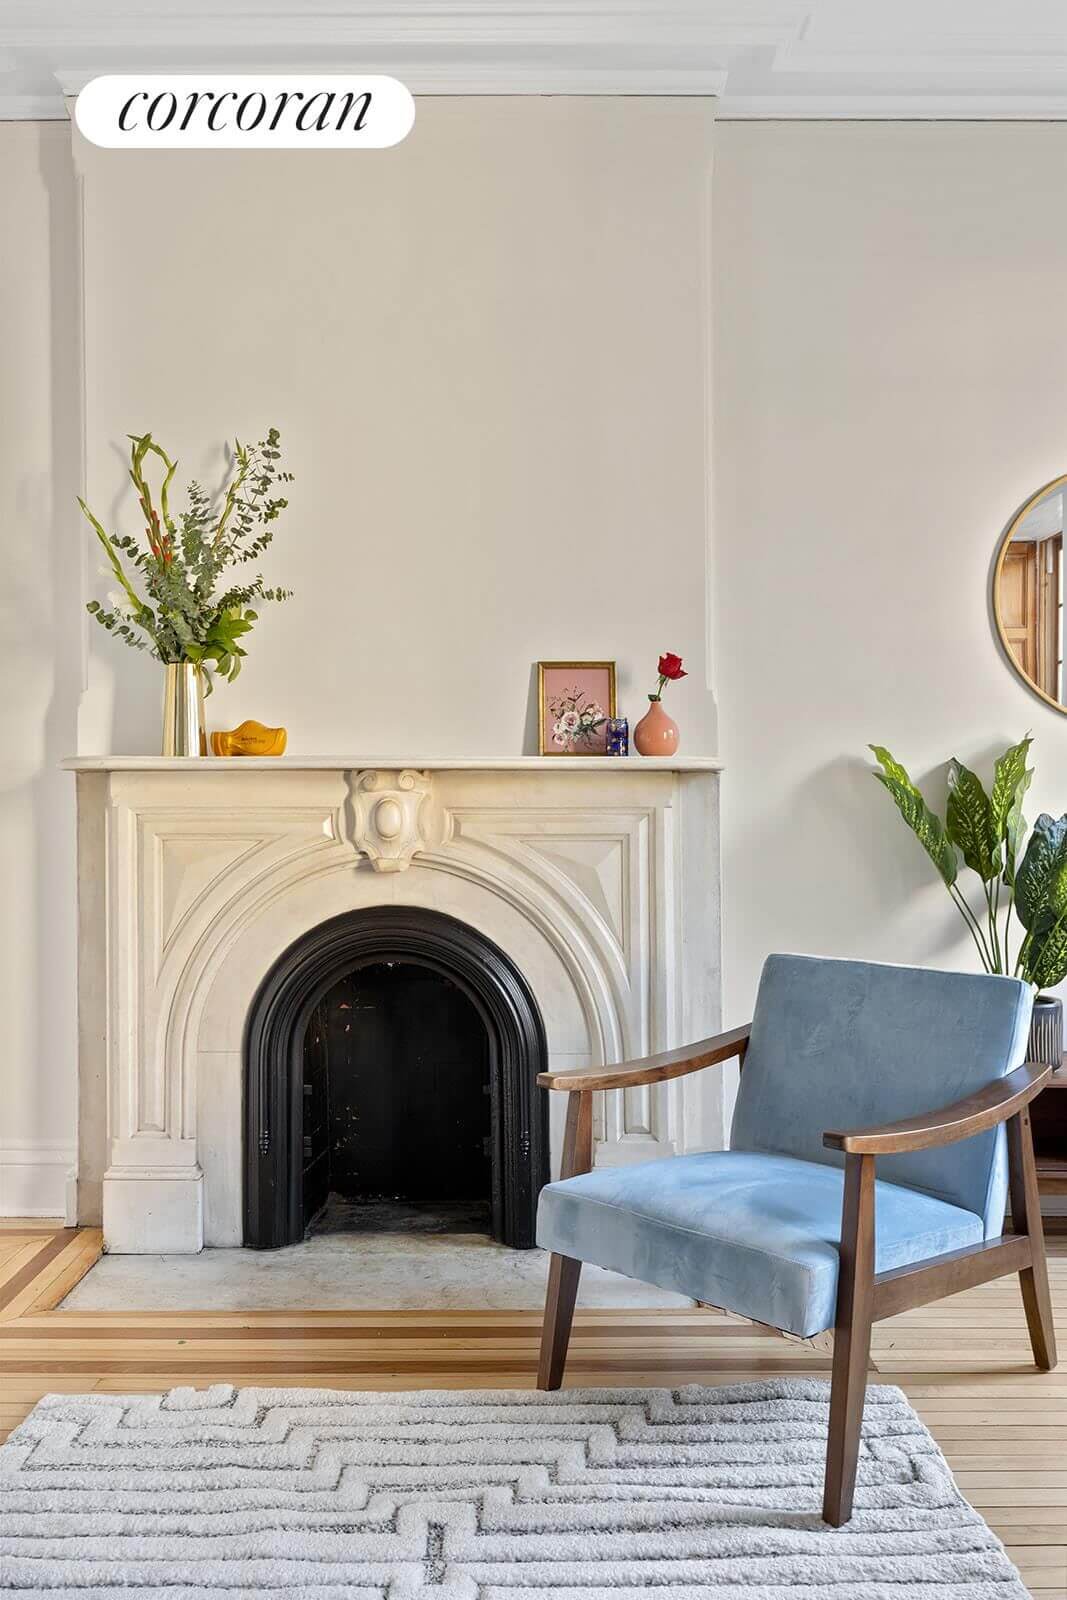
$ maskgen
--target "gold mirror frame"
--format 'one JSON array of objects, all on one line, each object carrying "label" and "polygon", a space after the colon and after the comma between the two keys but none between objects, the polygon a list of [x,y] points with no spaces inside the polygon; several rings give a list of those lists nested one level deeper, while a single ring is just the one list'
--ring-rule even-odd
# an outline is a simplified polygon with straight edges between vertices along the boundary
[{"label": "gold mirror frame", "polygon": [[1034,508],[1045,496],[1058,489],[1067,490],[1067,472],[1051,480],[1032,494],[1020,507],[1009,522],[997,549],[991,585],[992,609],[999,642],[1006,661],[1019,679],[1032,693],[1061,714],[1067,715],[1067,707],[1052,697],[1026,674],[1013,654],[1002,618],[999,600],[999,586],[1008,550],[1017,530]]}]

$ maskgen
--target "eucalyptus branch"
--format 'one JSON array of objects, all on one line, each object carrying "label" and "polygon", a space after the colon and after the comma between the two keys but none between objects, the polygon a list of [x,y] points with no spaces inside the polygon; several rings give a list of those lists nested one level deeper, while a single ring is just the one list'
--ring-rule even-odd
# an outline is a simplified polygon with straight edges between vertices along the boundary
[{"label": "eucalyptus branch", "polygon": [[[86,607],[101,625],[133,648],[149,648],[133,631],[131,623],[147,635],[155,656],[165,662],[198,664],[210,691],[210,671],[235,678],[246,652],[242,640],[258,619],[258,605],[288,599],[291,591],[267,584],[261,574],[237,584],[230,569],[261,554],[273,539],[273,523],[288,503],[283,496],[270,497],[273,485],[291,482],[291,475],[280,468],[279,432],[270,428],[265,438],[250,446],[235,440],[233,459],[221,488],[222,510],[216,519],[211,508],[220,498],[191,483],[186,508],[175,515],[170,502],[178,464],[149,433],[131,436],[129,475],[146,523],[143,542],[128,535],[111,537],[82,500],[80,505],[106,552],[109,563],[130,604],[109,609],[93,599]],[[148,470],[153,457],[164,467],[159,490],[154,492]],[[133,585],[138,574],[148,598],[142,598]]]},{"label": "eucalyptus branch", "polygon": [[216,530],[213,542],[217,547],[221,542],[224,530],[237,502],[238,494],[250,470],[251,459],[247,448],[242,446],[239,441],[235,441],[235,459],[239,469],[231,481],[227,489],[223,508]]}]

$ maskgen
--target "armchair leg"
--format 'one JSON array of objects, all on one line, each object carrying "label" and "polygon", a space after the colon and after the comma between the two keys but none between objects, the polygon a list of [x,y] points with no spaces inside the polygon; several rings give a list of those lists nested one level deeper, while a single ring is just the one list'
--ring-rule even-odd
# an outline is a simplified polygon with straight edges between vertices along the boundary
[{"label": "armchair leg", "polygon": [[580,1260],[553,1253],[550,1259],[549,1274],[541,1341],[537,1386],[540,1390],[556,1390],[561,1385],[568,1349],[582,1264]]},{"label": "armchair leg", "polygon": [[1043,1231],[1029,1111],[1027,1107],[1007,1121],[1010,1196],[1013,1232],[1028,1234],[1031,1246],[1031,1265],[1019,1273],[1021,1293],[1035,1362],[1039,1369],[1050,1370],[1056,1366],[1057,1355]]},{"label": "armchair leg", "polygon": [[[537,1383],[539,1390],[554,1390],[560,1387],[567,1355],[582,1263],[577,1259],[553,1253],[550,1260]],[[560,1173],[564,1179],[588,1172],[592,1165],[592,1092],[580,1091],[569,1095]]]},{"label": "armchair leg", "polygon": [[875,1237],[874,1226],[874,1157],[849,1154],[846,1158],[839,1273],[828,1439],[824,1485],[823,1520],[837,1528],[851,1518],[862,1422],[871,1337]]}]

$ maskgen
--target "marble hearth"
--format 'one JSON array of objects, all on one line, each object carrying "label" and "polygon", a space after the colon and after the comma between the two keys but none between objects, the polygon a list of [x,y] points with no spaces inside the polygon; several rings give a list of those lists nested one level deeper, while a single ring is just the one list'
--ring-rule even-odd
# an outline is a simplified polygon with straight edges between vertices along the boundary
[{"label": "marble hearth", "polygon": [[[120,1253],[185,1253],[243,1243],[246,1022],[265,977],[296,942],[329,921],[374,907],[422,908],[459,921],[501,950],[534,996],[551,1065],[622,1060],[712,1033],[719,1024],[719,764],[713,760],[518,758],[507,760],[186,760],[104,757],[68,761],[77,776],[79,845],[79,1221],[103,1223],[107,1250]],[[601,1098],[596,1121],[596,1160],[613,1164],[724,1144],[722,1075],[710,1073]],[[563,1107],[550,1105],[553,1166],[559,1142]]]}]

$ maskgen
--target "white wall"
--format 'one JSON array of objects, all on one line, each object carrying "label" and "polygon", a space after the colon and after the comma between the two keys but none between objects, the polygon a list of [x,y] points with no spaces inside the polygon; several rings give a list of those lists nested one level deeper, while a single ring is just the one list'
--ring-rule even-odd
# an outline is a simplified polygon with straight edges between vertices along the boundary
[{"label": "white wall", "polygon": [[76,303],[76,213],[68,128],[61,124],[0,124],[0,549],[0,1018],[0,1214],[63,1214],[74,1139],[74,903],[73,796],[70,779],[56,764],[74,748],[82,653],[81,571],[74,505],[79,470],[78,379]]},{"label": "white wall", "polygon": [[78,147],[84,179],[84,419],[77,328],[79,211],[68,125],[0,125],[3,428],[0,432],[0,530],[4,551],[0,851],[5,883],[0,968],[6,1047],[0,1055],[0,1212],[61,1211],[74,1122],[74,896],[72,782],[56,765],[69,752],[159,749],[159,669],[85,622],[83,600],[114,587],[77,509],[84,430],[87,498],[109,522],[137,531],[125,474],[125,434],[150,427],[181,458],[183,470],[213,479],[225,437],[280,426],[296,481],[269,571],[298,594],[256,630],[245,676],[209,703],[214,726],[233,726],[248,715],[288,725],[294,753],[507,754],[536,747],[532,663],[539,658],[618,657],[622,710],[640,716],[661,649],[683,652],[693,673],[673,696],[689,752],[714,751],[717,733],[706,658],[708,215],[713,107],[698,100],[423,100],[413,136],[396,151],[353,155],[133,155]]},{"label": "white wall", "polygon": [[[714,716],[703,653],[703,244],[709,113],[696,103],[424,101],[413,140],[381,158],[88,157],[87,200],[89,489],[96,504],[126,516],[119,443],[128,429],[152,426],[198,471],[225,432],[278,423],[298,477],[273,569],[301,591],[254,636],[247,675],[215,705],[214,721],[286,721],[296,750],[516,751],[529,733],[529,663],[541,655],[619,655],[627,710],[640,711],[648,658],[670,645],[697,666],[674,700],[690,751],[714,749]],[[1067,466],[1066,128],[1058,125],[837,124],[719,126],[714,181],[714,601],[724,783],[726,1020],[748,1014],[762,957],[777,947],[931,963],[971,963],[953,908],[865,766],[868,740],[884,741],[939,793],[952,751],[978,764],[1031,727],[1038,773],[1029,814],[1067,804],[1067,723],[1024,690],[997,654],[986,604],[997,534],[1026,494]],[[83,531],[69,515],[78,455],[72,288],[76,213],[60,127],[0,127],[5,226],[0,242],[4,420],[0,433],[0,534],[4,546],[2,804],[4,1054],[0,1057],[0,1210],[28,1205],[10,1160],[36,1141],[34,1192],[58,1196],[72,1127],[73,874],[69,788],[54,763],[75,745]],[[93,632],[92,690],[82,701],[82,748],[153,749],[157,731],[154,669]]]},{"label": "white wall", "polygon": [[[708,101],[559,98],[422,99],[412,136],[395,150],[369,153],[261,154],[103,152],[84,145],[88,487],[94,510],[137,531],[122,461],[125,434],[151,428],[190,471],[212,477],[226,437],[279,426],[295,481],[269,569],[298,593],[284,609],[269,610],[253,635],[245,675],[208,704],[213,725],[231,727],[247,716],[288,727],[294,753],[510,754],[537,749],[532,664],[539,658],[618,658],[622,710],[640,717],[661,649],[682,652],[693,672],[672,698],[690,753],[714,751],[714,709],[706,674],[706,390],[709,277],[706,244],[713,108]],[[83,711],[83,750],[153,751],[158,745],[158,669],[93,628],[90,699]]]},{"label": "white wall", "polygon": [[954,753],[986,772],[992,754],[1032,729],[1037,774],[1027,815],[1067,810],[1067,722],[1024,689],[997,653],[986,599],[995,544],[1011,514],[1035,488],[1067,469],[1067,211],[1067,127],[1059,125],[850,124],[719,126],[715,177],[715,540],[724,811],[724,947],[727,1024],[749,1015],[762,959],[776,948],[969,968],[977,960],[945,891],[868,768],[867,742],[885,743],[943,802],[945,760]]}]

